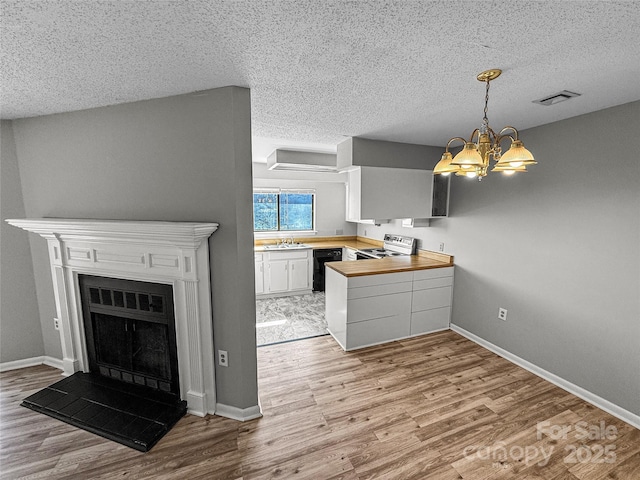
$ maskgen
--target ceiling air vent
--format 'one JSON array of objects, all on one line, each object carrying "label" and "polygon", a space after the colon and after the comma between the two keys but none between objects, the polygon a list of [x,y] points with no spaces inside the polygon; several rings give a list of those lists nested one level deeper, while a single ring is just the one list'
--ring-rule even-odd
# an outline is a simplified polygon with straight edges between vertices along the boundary
[{"label": "ceiling air vent", "polygon": [[557,93],[531,102],[539,104],[546,106],[550,106],[570,99],[576,97],[580,96],[582,94],[572,92],[565,90]]}]

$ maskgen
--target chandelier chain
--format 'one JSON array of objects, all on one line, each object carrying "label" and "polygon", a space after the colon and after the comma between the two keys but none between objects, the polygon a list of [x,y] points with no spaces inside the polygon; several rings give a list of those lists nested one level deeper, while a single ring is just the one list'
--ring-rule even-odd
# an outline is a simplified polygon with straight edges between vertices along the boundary
[{"label": "chandelier chain", "polygon": [[488,106],[489,94],[490,82],[488,79],[486,82],[486,92],[485,99],[484,114],[483,121],[484,121],[487,126],[488,124],[488,119],[487,115],[488,111]]}]

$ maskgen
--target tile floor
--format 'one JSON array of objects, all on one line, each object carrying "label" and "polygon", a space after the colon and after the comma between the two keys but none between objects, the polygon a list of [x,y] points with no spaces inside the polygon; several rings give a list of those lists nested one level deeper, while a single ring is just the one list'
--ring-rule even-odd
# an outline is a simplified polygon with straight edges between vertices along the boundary
[{"label": "tile floor", "polygon": [[324,292],[315,292],[311,294],[269,298],[256,299],[256,316],[257,346],[267,345],[328,334],[325,318],[325,297]]}]

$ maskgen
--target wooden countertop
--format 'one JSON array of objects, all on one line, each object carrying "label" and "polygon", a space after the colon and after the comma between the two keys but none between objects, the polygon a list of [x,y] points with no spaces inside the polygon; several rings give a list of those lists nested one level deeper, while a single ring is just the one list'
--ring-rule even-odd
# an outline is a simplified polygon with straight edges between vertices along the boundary
[{"label": "wooden countertop", "polygon": [[[347,277],[392,273],[426,269],[450,267],[454,265],[453,261],[454,257],[442,253],[419,250],[417,255],[390,257],[378,259],[351,261],[329,262],[324,265]],[[354,236],[348,237],[331,237],[294,239],[296,242],[305,243],[314,249],[347,247],[359,250],[368,248],[381,247],[383,242]],[[263,245],[273,244],[274,240],[256,241],[255,252],[270,251],[264,249]]]},{"label": "wooden countertop", "polygon": [[450,257],[450,262],[424,255],[429,252],[421,251],[419,255],[389,257],[378,259],[351,261],[331,262],[325,263],[326,267],[330,268],[347,277],[403,272],[426,269],[450,267],[453,266],[453,257]]},{"label": "wooden countertop", "polygon": [[[295,242],[303,243],[314,249],[337,248],[341,248],[345,247],[352,248],[357,250],[361,249],[381,247],[383,242],[370,239],[363,239],[360,237],[348,236],[342,237],[327,237],[295,238]],[[263,245],[273,245],[276,241],[271,239],[269,240],[260,240],[255,242],[254,251],[259,252],[275,250],[265,249]],[[287,249],[282,249],[282,251],[287,251]]]}]

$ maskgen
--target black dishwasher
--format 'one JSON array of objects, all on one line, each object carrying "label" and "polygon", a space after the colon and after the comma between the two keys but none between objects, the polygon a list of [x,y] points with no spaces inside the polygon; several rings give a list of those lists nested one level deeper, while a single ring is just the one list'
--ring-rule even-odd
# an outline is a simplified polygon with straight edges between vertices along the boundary
[{"label": "black dishwasher", "polygon": [[331,248],[329,249],[314,249],[313,255],[314,259],[313,282],[313,291],[325,291],[325,263],[333,261],[342,261],[342,248]]}]

